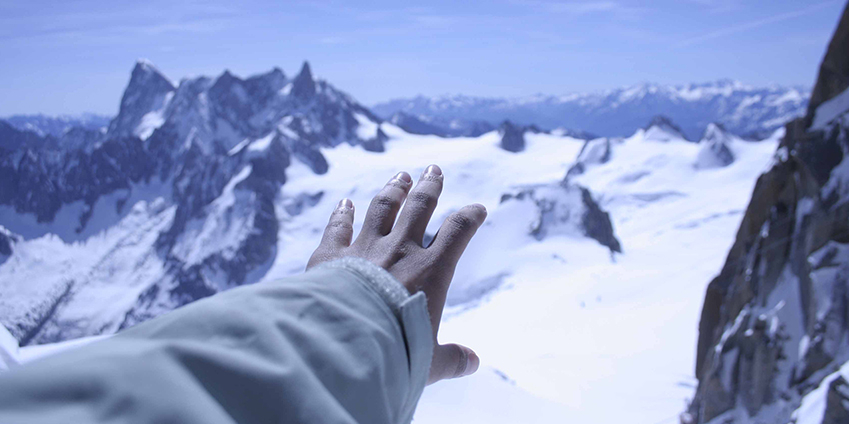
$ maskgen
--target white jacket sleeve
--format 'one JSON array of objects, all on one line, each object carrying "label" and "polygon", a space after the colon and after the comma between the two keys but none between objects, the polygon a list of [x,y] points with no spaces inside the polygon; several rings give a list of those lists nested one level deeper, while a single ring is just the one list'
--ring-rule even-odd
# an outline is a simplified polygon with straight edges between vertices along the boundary
[{"label": "white jacket sleeve", "polygon": [[190,424],[329,423],[392,424],[410,422],[427,379],[433,348],[433,336],[423,293],[411,295],[384,270],[364,260],[347,258],[324,265],[298,276],[237,288],[196,302],[125,331],[112,338],[30,363],[0,374],[0,423],[186,423]]}]

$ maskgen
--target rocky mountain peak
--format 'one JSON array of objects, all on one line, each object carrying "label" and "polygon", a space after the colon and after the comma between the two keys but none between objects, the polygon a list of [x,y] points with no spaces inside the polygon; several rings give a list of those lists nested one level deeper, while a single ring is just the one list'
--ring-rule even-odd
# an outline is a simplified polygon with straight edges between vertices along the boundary
[{"label": "rocky mountain peak", "polygon": [[110,124],[108,132],[110,136],[126,136],[141,135],[136,132],[145,114],[153,110],[161,109],[166,104],[166,96],[176,90],[176,86],[149,62],[145,60],[140,60],[134,65],[129,83],[123,94],[118,115]]},{"label": "rocky mountain peak", "polygon": [[309,62],[305,61],[299,73],[293,80],[291,94],[297,98],[302,99],[307,99],[316,94],[316,86]]},{"label": "rocky mountain peak", "polygon": [[673,139],[678,139],[687,140],[683,132],[669,117],[661,115],[657,115],[653,117],[645,128],[646,138],[658,141],[669,141]]},{"label": "rocky mountain peak", "polygon": [[176,88],[172,82],[157,68],[150,62],[145,59],[139,59],[136,63],[131,73],[131,77],[129,87],[140,86],[148,89],[170,91]]},{"label": "rocky mountain peak", "polygon": [[849,88],[849,54],[845,53],[849,50],[849,15],[845,11],[831,40],[819,69],[818,77],[810,98],[806,116],[808,125],[810,125],[817,109],[821,104],[835,97]]}]

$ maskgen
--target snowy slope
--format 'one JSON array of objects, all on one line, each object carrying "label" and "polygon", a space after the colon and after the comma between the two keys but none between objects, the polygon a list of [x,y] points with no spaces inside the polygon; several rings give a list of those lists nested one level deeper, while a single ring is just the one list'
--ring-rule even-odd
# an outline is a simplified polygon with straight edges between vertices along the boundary
[{"label": "snowy slope", "polygon": [[[368,201],[395,172],[405,169],[415,175],[431,162],[440,164],[446,176],[445,190],[428,231],[432,235],[447,214],[471,202],[482,202],[490,211],[489,218],[460,263],[449,297],[441,335],[443,341],[459,341],[475,348],[484,362],[480,372],[471,378],[440,383],[426,389],[416,423],[465,422],[469,423],[562,422],[565,417],[574,422],[674,422],[692,388],[692,371],[699,304],[705,286],[729,247],[755,178],[770,161],[779,135],[756,144],[728,136],[735,160],[726,167],[703,169],[696,166],[703,145],[672,137],[661,128],[642,129],[627,139],[598,139],[590,143],[610,143],[610,153],[605,161],[587,160],[583,140],[526,131],[524,151],[515,154],[501,149],[499,133],[491,132],[475,138],[447,139],[409,134],[385,122],[379,127],[390,138],[381,154],[345,144],[321,150],[330,166],[325,174],[316,174],[305,164],[296,161],[286,169],[286,180],[274,202],[280,221],[275,257],[264,271],[264,280],[301,272],[337,200],[350,196],[358,209],[355,226],[360,227]],[[136,203],[132,212],[109,229],[86,240],[68,244],[51,235],[19,242],[11,258],[0,267],[1,292],[28,290],[15,299],[43,299],[46,308],[61,294],[68,280],[74,280],[84,301],[64,313],[76,319],[108,325],[137,288],[148,286],[144,279],[161,278],[167,268],[153,252],[156,241],[150,237],[173,219],[173,209],[163,199]],[[556,186],[580,157],[583,173],[571,173],[570,182],[588,187],[604,210],[609,211],[624,253],[618,254],[576,230],[549,231],[542,239],[532,234],[540,214],[533,202],[502,199],[503,195],[531,187]],[[206,250],[226,251],[240,221],[209,222],[190,224],[189,239],[216,241],[212,243],[178,243],[177,255],[186,259],[204,256]],[[210,205],[209,219],[223,219],[218,209],[231,210],[238,195],[231,189],[253,172],[244,167]],[[46,274],[64,277],[45,281]]]},{"label": "snowy slope", "polygon": [[[484,361],[480,373],[470,378],[440,383],[426,389],[416,423],[465,422],[469,423],[558,422],[633,422],[637,423],[674,422],[692,388],[692,370],[699,305],[705,285],[720,264],[731,241],[755,178],[771,159],[777,139],[754,143],[729,138],[735,161],[724,168],[697,169],[700,144],[669,138],[660,129],[640,130],[630,138],[609,140],[612,150],[606,163],[586,162],[582,174],[572,174],[569,181],[586,186],[611,216],[624,253],[612,255],[610,249],[574,231],[551,232],[540,240],[531,233],[539,213],[532,202],[501,201],[503,194],[561,181],[584,147],[584,140],[527,132],[524,152],[511,153],[499,148],[499,133],[491,132],[476,138],[447,139],[407,134],[386,122],[380,127],[390,137],[382,154],[346,145],[322,151],[330,165],[327,174],[315,174],[301,162],[291,165],[275,205],[281,218],[276,255],[264,278],[271,279],[301,271],[339,197],[351,197],[357,208],[356,227],[361,225],[367,202],[397,170],[419,173],[428,163],[439,163],[446,176],[446,186],[428,233],[433,234],[445,215],[470,202],[483,202],[491,214],[461,261],[448,301],[441,337],[473,346]],[[49,236],[23,242],[7,264],[0,265],[0,280],[39,277],[26,274],[25,265],[34,270],[80,261],[84,256],[103,257],[97,265],[79,264],[79,270],[110,270],[112,278],[103,276],[86,291],[89,320],[108,316],[110,306],[121,302],[108,283],[145,269],[163,269],[144,251],[153,244],[145,238],[155,219],[170,220],[170,211],[141,203],[115,227],[83,243],[67,245]],[[226,192],[209,207],[218,208],[233,200]],[[187,254],[201,254],[206,246],[185,246]],[[110,260],[103,251],[124,255]],[[42,253],[36,263],[32,252]]]},{"label": "snowy slope", "polygon": [[[517,422],[509,417],[537,417],[529,411],[549,411],[531,422],[561,422],[564,416],[578,422],[654,422],[678,415],[691,391],[696,322],[704,287],[724,258],[756,177],[770,161],[776,145],[776,138],[754,144],[736,139],[730,144],[738,159],[723,169],[697,170],[695,165],[701,146],[680,139],[664,142],[646,138],[643,130],[628,139],[614,140],[610,162],[590,167],[574,180],[589,187],[611,214],[625,253],[612,257],[609,250],[592,239],[558,234],[539,241],[529,234],[535,217],[532,206],[500,201],[501,195],[522,186],[560,181],[583,146],[583,141],[526,132],[527,150],[515,155],[497,148],[498,136],[493,132],[477,138],[448,139],[406,135],[384,123],[384,129],[391,139],[384,154],[378,155],[342,146],[326,153],[331,166],[326,175],[313,175],[302,167],[283,188],[283,200],[322,190],[322,200],[311,210],[281,224],[279,256],[265,278],[299,272],[319,238],[328,215],[338,198],[351,197],[359,210],[355,225],[360,225],[367,202],[397,169],[419,173],[427,163],[439,163],[446,175],[446,188],[429,231],[433,233],[445,215],[469,202],[482,202],[491,213],[462,260],[449,295],[449,310],[442,328],[442,340],[466,343],[476,349],[484,363],[481,374],[466,381],[443,382],[426,390],[417,422]],[[492,410],[493,399],[507,398]],[[611,398],[617,399],[617,408],[609,408]],[[492,384],[502,380],[507,387]]]},{"label": "snowy slope", "polygon": [[539,95],[515,98],[489,98],[459,95],[397,99],[377,104],[372,108],[378,115],[388,118],[399,112],[419,121],[445,126],[445,122],[459,122],[488,121],[496,124],[506,119],[525,124],[536,124],[549,129],[564,127],[606,136],[627,136],[647,122],[654,115],[669,116],[680,125],[689,139],[697,140],[710,122],[721,123],[730,131],[739,135],[767,135],[787,122],[803,114],[811,92],[808,88],[775,86],[765,87],[752,87],[733,80],[720,80],[714,82],[674,86],[648,83],[599,92],[562,95]]}]

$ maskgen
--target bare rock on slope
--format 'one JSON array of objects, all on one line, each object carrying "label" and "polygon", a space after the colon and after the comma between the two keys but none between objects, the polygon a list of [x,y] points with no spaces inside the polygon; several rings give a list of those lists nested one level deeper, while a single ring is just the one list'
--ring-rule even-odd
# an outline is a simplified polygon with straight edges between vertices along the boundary
[{"label": "bare rock on slope", "polygon": [[844,110],[819,128],[810,128],[812,118],[820,105],[844,92],[849,84],[849,12],[846,8],[824,59],[807,115],[788,124],[771,169],[758,179],[751,200],[721,273],[708,286],[700,320],[696,368],[699,385],[685,417],[693,422],[706,423],[719,416],[745,417],[734,422],[786,423],[803,395],[818,385],[825,375],[849,355],[849,209],[849,110]]}]

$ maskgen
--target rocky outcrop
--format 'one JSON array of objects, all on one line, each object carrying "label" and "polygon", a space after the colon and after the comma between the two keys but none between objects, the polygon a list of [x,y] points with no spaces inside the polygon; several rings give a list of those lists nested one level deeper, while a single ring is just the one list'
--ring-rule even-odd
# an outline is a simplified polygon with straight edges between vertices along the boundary
[{"label": "rocky outcrop", "polygon": [[719,168],[727,166],[733,163],[735,158],[733,152],[730,147],[732,140],[730,135],[718,124],[710,123],[699,143],[701,147],[697,155],[696,161],[694,165],[697,169],[704,169]]},{"label": "rocky outcrop", "polygon": [[829,385],[826,400],[825,410],[823,416],[822,424],[843,424],[849,422],[849,383],[841,376],[836,379]]},{"label": "rocky outcrop", "polygon": [[816,108],[845,89],[849,67],[849,11],[848,7],[843,13],[836,34],[827,51],[807,117],[798,119],[788,124],[771,169],[759,178],[736,238],[721,272],[708,286],[700,320],[696,367],[699,385],[683,422],[706,423],[717,417],[751,417],[752,422],[786,423],[803,395],[813,388],[848,357],[849,318],[849,160],[849,110],[845,110],[820,128],[810,128]]},{"label": "rocky outcrop", "polygon": [[607,248],[612,252],[621,253],[622,249],[619,241],[615,235],[609,214],[603,210],[593,198],[589,190],[580,186],[562,182],[563,183],[529,187],[522,189],[517,192],[504,194],[501,198],[501,203],[512,201],[530,201],[536,205],[538,213],[528,233],[539,241],[551,235],[556,235],[560,234],[585,236],[594,239]]},{"label": "rocky outcrop", "polygon": [[609,162],[612,156],[611,141],[607,138],[594,138],[586,141],[582,147],[574,163],[569,169],[564,181],[568,181],[568,178],[574,176],[582,174],[585,172],[588,166],[602,164]]},{"label": "rocky outcrop", "polygon": [[525,128],[520,126],[515,125],[509,121],[503,121],[499,128],[499,133],[501,137],[500,142],[500,147],[506,151],[515,153],[523,151],[525,148],[525,137],[524,139]]},{"label": "rocky outcrop", "polygon": [[11,232],[3,226],[0,226],[0,265],[12,254],[15,243],[19,242],[19,237]]}]

